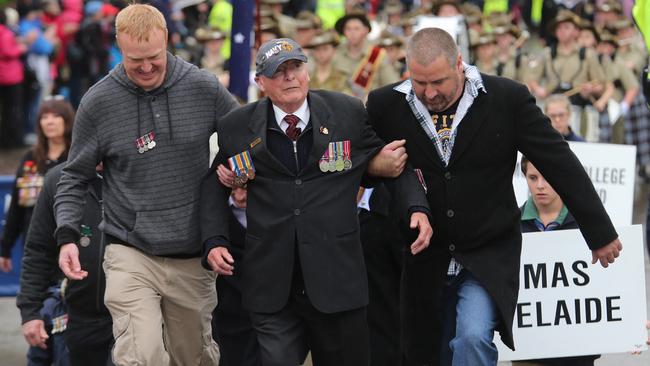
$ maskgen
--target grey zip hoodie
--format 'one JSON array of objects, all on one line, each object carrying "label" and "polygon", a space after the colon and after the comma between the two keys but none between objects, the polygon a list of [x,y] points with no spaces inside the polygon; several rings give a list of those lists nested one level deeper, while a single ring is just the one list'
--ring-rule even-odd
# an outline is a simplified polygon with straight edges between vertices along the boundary
[{"label": "grey zip hoodie", "polygon": [[[166,76],[162,86],[146,93],[127,77],[122,63],[115,67],[110,74],[93,86],[83,97],[76,115],[72,144],[67,163],[58,186],[55,204],[57,227],[56,236],[58,245],[79,241],[79,226],[87,184],[95,177],[95,166],[100,162],[104,162],[103,202],[104,216],[99,228],[106,233],[151,255],[191,257],[201,255],[199,220],[199,186],[209,164],[209,136],[215,131],[218,120],[237,106],[235,100],[214,76],[168,53]],[[143,153],[138,152],[136,139],[151,132],[155,134],[156,147]]]}]

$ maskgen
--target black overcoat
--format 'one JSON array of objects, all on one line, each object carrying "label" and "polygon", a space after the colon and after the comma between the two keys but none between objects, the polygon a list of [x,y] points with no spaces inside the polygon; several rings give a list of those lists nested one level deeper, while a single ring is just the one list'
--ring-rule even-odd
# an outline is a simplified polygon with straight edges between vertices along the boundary
[{"label": "black overcoat", "polygon": [[378,135],[386,141],[405,138],[409,164],[422,170],[428,189],[427,197],[432,214],[433,242],[423,255],[406,257],[403,289],[404,344],[407,358],[427,362],[437,362],[440,340],[442,288],[450,258],[454,257],[480,281],[496,302],[501,320],[498,330],[504,343],[513,349],[512,325],[518,293],[521,244],[520,215],[512,184],[518,149],[527,156],[556,190],[578,222],[582,233],[591,249],[602,247],[618,237],[587,174],[560,134],[553,129],[549,120],[535,104],[535,100],[525,86],[508,79],[481,74],[486,91],[481,91],[460,123],[448,167],[443,165],[432,142],[416,119],[403,94],[393,89],[396,83],[370,92],[367,104],[369,118]]}]

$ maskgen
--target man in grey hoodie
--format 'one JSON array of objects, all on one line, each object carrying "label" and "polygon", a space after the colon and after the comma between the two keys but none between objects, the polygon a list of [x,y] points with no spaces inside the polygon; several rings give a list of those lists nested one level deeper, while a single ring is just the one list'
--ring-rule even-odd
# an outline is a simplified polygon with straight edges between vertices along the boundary
[{"label": "man in grey hoodie", "polygon": [[162,14],[150,5],[133,4],[122,10],[116,18],[117,41],[124,61],[89,90],[82,100],[78,110],[68,164],[63,171],[56,198],[57,242],[60,247],[59,265],[68,278],[81,281],[87,274],[79,263],[80,220],[87,184],[95,177],[95,167],[100,161],[104,163],[103,205],[104,215],[100,226],[107,238],[104,268],[106,276],[105,302],[113,318],[115,342],[113,358],[116,365],[218,365],[219,351],[211,336],[210,318],[216,304],[215,273],[201,268],[200,261],[202,250],[199,226],[199,185],[209,161],[208,138],[216,129],[218,119],[238,105],[214,76],[167,53],[167,26]]}]

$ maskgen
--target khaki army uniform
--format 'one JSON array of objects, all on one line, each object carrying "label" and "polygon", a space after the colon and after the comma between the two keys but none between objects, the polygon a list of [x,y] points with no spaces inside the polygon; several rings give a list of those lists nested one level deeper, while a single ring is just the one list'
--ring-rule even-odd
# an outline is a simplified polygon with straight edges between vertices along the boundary
[{"label": "khaki army uniform", "polygon": [[[360,65],[361,61],[371,52],[373,46],[369,45],[365,47],[365,52],[357,58],[352,58],[349,54],[345,42],[338,46],[338,48],[332,62],[335,68],[345,74],[350,80]],[[389,84],[399,81],[400,77],[396,71],[389,63],[388,59],[385,56],[374,75],[371,83],[370,90]]]},{"label": "khaki army uniform", "polygon": [[[573,51],[567,54],[563,54],[548,47],[544,49],[540,65],[529,69],[529,78],[534,78],[551,93],[563,93],[571,91],[570,99],[573,106],[571,126],[573,130],[578,132],[589,141],[598,141],[598,122],[599,118],[598,113],[588,100],[581,97],[578,88],[583,84],[589,82],[597,82],[602,83],[606,82],[606,76],[594,50],[582,48],[576,46]],[[585,113],[583,118],[583,108]]]},{"label": "khaki army uniform", "polygon": [[200,67],[212,73],[217,76],[223,75],[225,61],[221,55],[213,56],[204,55],[200,61]]},{"label": "khaki army uniform", "polygon": [[525,82],[524,81],[526,70],[526,66],[528,63],[528,59],[527,55],[520,53],[515,50],[511,50],[508,54],[508,56],[505,62],[499,61],[496,67],[496,71],[495,75],[504,77],[521,82]]},{"label": "khaki army uniform", "polygon": [[638,78],[647,64],[648,56],[644,49],[636,46],[636,44],[633,44],[628,47],[619,48],[617,51],[617,54],[616,58],[621,60],[624,64],[628,65],[632,65],[632,71]]},{"label": "khaki army uniform", "polygon": [[495,59],[494,59],[487,62],[481,62],[480,60],[476,60],[475,65],[479,70],[480,72],[491,75],[497,75],[497,68],[499,64],[499,62]]},{"label": "khaki army uniform", "polygon": [[615,87],[614,93],[611,98],[618,102],[621,102],[626,91],[639,86],[639,82],[633,72],[625,66],[624,62],[616,53],[616,57],[613,61],[610,57],[603,56],[601,61],[608,81],[611,81]]},{"label": "khaki army uniform", "polygon": [[315,67],[310,73],[310,89],[322,89],[336,91],[344,93],[352,96],[352,90],[350,87],[350,82],[349,78],[347,74],[337,69],[332,68],[331,72],[328,78],[323,81],[319,81],[316,75]]},{"label": "khaki army uniform", "polygon": [[297,24],[296,20],[292,17],[288,16],[284,14],[274,14],[273,16],[277,22],[279,29],[283,36],[294,39],[297,29]]},{"label": "khaki army uniform", "polygon": [[605,82],[605,73],[599,62],[595,51],[591,49],[584,49],[584,55],[581,60],[580,52],[582,50],[578,47],[568,54],[562,54],[558,51],[554,58],[552,49],[547,47],[544,51],[541,68],[533,69],[539,74],[530,76],[536,79],[546,81],[542,84],[548,90],[560,93],[570,90],[587,82]]}]

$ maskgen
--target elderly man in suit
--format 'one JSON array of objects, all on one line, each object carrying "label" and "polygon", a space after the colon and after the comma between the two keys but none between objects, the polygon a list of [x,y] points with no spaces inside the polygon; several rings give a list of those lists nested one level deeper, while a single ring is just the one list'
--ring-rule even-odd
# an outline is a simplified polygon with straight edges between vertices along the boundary
[{"label": "elderly man in suit", "polygon": [[[256,81],[268,97],[233,111],[223,120],[218,129],[220,150],[215,165],[229,161],[235,176],[221,165],[218,169],[220,180],[226,186],[247,181],[247,234],[241,269],[243,305],[251,312],[251,319],[258,336],[263,366],[299,365],[309,348],[315,365],[368,365],[368,328],[366,318],[368,299],[367,278],[359,236],[356,198],[358,189],[371,158],[379,152],[383,144],[367,122],[367,115],[361,101],[337,92],[325,91],[309,91],[309,76],[306,66],[307,58],[297,43],[287,38],[270,40],[260,47],[256,61]],[[229,252],[225,192],[212,171],[207,176],[202,188],[202,231],[205,249],[204,264],[222,275],[232,275],[238,268]],[[410,248],[415,254],[427,247],[432,231],[427,218],[428,207],[424,193],[413,170],[405,169],[399,177],[388,182],[400,198],[398,211],[405,222],[419,229],[419,235]]]},{"label": "elderly man in suit", "polygon": [[[404,342],[406,358],[419,364],[466,365],[497,365],[497,350],[493,342],[494,331],[498,330],[505,344],[514,348],[511,329],[518,291],[521,238],[518,209],[511,182],[518,150],[525,154],[545,176],[574,215],[593,254],[593,262],[599,261],[605,267],[617,257],[622,245],[586,173],[561,136],[552,127],[525,86],[504,78],[481,74],[475,67],[464,64],[453,39],[442,29],[428,28],[419,31],[410,39],[407,48],[407,65],[411,76],[409,80],[375,90],[369,96],[367,107],[370,121],[380,137],[386,140],[405,139],[409,163],[416,169],[420,169],[427,187],[427,196],[436,232],[429,250],[416,257],[406,257],[404,278]],[[430,347],[440,343],[440,348]]]}]

